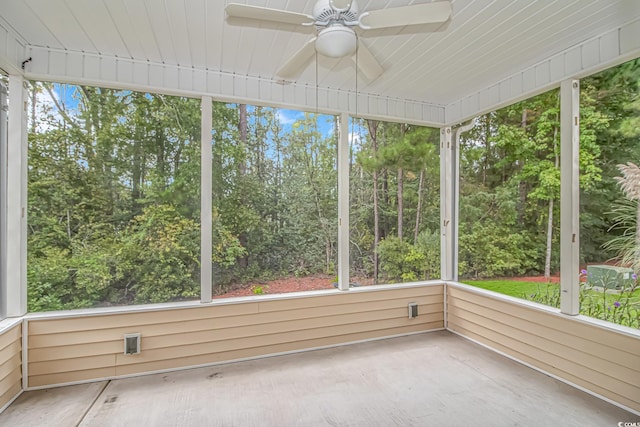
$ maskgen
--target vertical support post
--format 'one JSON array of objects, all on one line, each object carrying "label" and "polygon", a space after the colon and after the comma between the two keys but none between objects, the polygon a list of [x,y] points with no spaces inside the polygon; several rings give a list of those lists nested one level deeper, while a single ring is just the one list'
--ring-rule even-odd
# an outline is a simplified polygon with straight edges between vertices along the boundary
[{"label": "vertical support post", "polygon": [[203,96],[201,100],[201,303],[208,303],[212,301],[212,192],[212,98],[208,96]]},{"label": "vertical support post", "polygon": [[8,132],[7,127],[8,97],[8,88],[0,81],[0,275],[0,320],[6,317],[6,299],[7,295],[6,288],[7,287],[6,274],[7,262],[6,255],[8,247],[6,238],[7,226],[6,218],[7,210],[7,202],[6,198],[7,192],[7,140]]},{"label": "vertical support post", "polygon": [[341,113],[339,119],[339,137],[337,155],[338,181],[338,288],[343,291],[349,290],[349,284],[350,280],[349,273],[349,220],[349,145],[349,115],[346,113]]},{"label": "vertical support post", "polygon": [[458,281],[459,259],[458,261],[459,249],[459,211],[460,189],[460,143],[461,135],[474,127],[474,121],[472,121],[455,129],[455,137],[453,140],[452,151],[453,173],[452,177],[453,181],[453,208],[452,212],[453,234],[452,241],[454,246],[452,252],[453,261],[452,266],[453,281]]},{"label": "vertical support post", "polygon": [[1,254],[3,258],[4,268],[1,272],[1,281],[3,313],[8,317],[15,317],[24,315],[27,311],[27,294],[26,267],[27,249],[26,245],[27,229],[26,217],[27,207],[27,103],[28,97],[23,76],[17,75],[9,75],[9,86],[8,135],[4,168],[5,180],[3,212],[4,219],[2,232],[3,250]]},{"label": "vertical support post", "polygon": [[453,272],[455,245],[453,225],[454,197],[454,185],[455,171],[452,144],[452,131],[451,127],[441,128],[440,143],[440,183],[441,205],[441,280],[454,280],[454,272]]},{"label": "vertical support post", "polygon": [[561,83],[561,119],[560,164],[561,170],[560,213],[560,277],[561,295],[560,308],[562,313],[570,315],[579,315],[579,168],[579,147],[580,131],[579,127],[580,113],[580,89],[579,80],[566,80]]}]

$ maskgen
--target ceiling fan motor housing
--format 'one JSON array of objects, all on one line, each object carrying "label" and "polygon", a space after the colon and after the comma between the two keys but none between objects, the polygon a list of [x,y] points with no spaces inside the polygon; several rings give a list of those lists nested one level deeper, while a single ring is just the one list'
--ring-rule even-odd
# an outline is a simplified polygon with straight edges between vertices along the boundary
[{"label": "ceiling fan motor housing", "polygon": [[356,51],[357,43],[357,38],[353,29],[345,25],[346,22],[354,22],[358,20],[359,9],[355,0],[346,3],[347,9],[338,9],[332,0],[318,0],[315,5],[313,11],[313,15],[317,23],[324,23],[318,26],[319,31],[315,46],[317,52],[325,56],[333,58],[339,58],[351,55]]},{"label": "ceiling fan motor housing", "polygon": [[332,3],[332,0],[318,0],[314,6],[313,11],[313,15],[316,20],[323,22],[328,21],[332,23],[340,23],[358,21],[359,8],[355,0],[351,0],[349,9],[344,11],[336,10]]}]

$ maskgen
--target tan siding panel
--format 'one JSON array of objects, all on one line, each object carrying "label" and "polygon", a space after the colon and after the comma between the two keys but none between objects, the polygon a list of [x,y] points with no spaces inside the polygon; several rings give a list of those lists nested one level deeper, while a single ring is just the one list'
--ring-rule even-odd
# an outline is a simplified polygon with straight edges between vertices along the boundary
[{"label": "tan siding panel", "polygon": [[14,327],[1,334],[0,335],[0,350],[4,349],[4,348],[21,339],[21,331],[22,329],[20,324]]},{"label": "tan siding panel", "polygon": [[177,322],[191,320],[204,319],[251,314],[258,312],[258,302],[248,302],[225,305],[218,305],[203,307],[193,307],[181,309],[170,309],[166,310],[132,313],[121,313],[94,315],[90,315],[60,319],[30,320],[28,324],[29,335],[45,334],[67,332],[82,330],[82,331],[108,328],[125,327],[136,325]]},{"label": "tan siding panel", "polygon": [[4,387],[0,389],[0,407],[2,407],[12,400],[22,389],[21,377],[17,381],[12,384],[8,385],[5,391]]},{"label": "tan siding panel", "polygon": [[450,329],[470,338],[487,345],[492,348],[538,368],[544,371],[557,376],[579,386],[583,387],[596,393],[635,410],[640,411],[640,402],[630,398],[603,388],[595,384],[590,383],[581,378],[572,375],[561,370],[554,366],[548,365],[525,354],[516,351],[498,342],[495,342],[483,336],[468,330],[461,326],[456,324],[455,316],[449,319],[449,325]]},{"label": "tan siding panel", "polygon": [[71,372],[66,372],[42,375],[29,375],[29,387],[36,387],[49,385],[62,384],[73,382],[93,380],[103,378],[110,378],[115,376],[115,367],[86,370],[79,370]]},{"label": "tan siding panel", "polygon": [[[442,328],[444,324],[443,301],[443,285],[405,288],[315,296],[305,296],[283,299],[232,303],[221,305],[149,312],[112,314],[59,319],[34,319],[29,321],[29,386],[50,385],[165,369],[185,367],[354,341]],[[140,332],[142,336],[142,354],[126,356],[122,354],[122,335],[131,332]],[[408,319],[406,306],[410,302],[418,302],[420,315],[415,319]]]},{"label": "tan siding panel", "polygon": [[115,357],[112,353],[106,355],[94,356],[71,359],[67,359],[39,362],[29,362],[28,371],[29,375],[40,375],[52,373],[58,373],[85,370],[91,370],[115,366]]},{"label": "tan siding panel", "polygon": [[20,354],[22,346],[20,341],[18,340],[7,346],[4,349],[0,350],[0,364],[4,363],[8,360],[12,358],[16,354]]},{"label": "tan siding panel", "polygon": [[[77,321],[78,331],[64,333],[29,336],[29,349],[38,348],[110,341],[121,339],[125,333],[140,332],[146,337],[182,333],[186,331],[206,331],[210,330],[286,321],[288,322],[351,313],[363,313],[380,311],[400,307],[405,307],[408,301],[400,300],[390,300],[364,304],[356,304],[322,307],[307,309],[234,316],[223,318],[192,320],[181,322],[135,325],[119,328],[107,328],[100,330],[83,331],[81,321]],[[442,311],[443,296],[439,296],[412,298],[411,302],[420,303],[419,312],[424,314]],[[107,322],[104,326],[110,326]]]},{"label": "tan siding panel", "polygon": [[15,382],[20,382],[22,378],[21,374],[21,370],[17,366],[15,370],[14,368],[0,383],[0,392],[3,392],[10,388]]},{"label": "tan siding panel", "polygon": [[21,355],[22,343],[21,339],[22,331],[22,326],[19,324],[0,335],[0,407],[2,407],[14,398],[22,390],[22,378]]},{"label": "tan siding panel", "polygon": [[355,334],[373,330],[378,330],[402,327],[409,327],[424,328],[431,322],[440,321],[436,319],[430,320],[428,316],[423,316],[412,320],[407,318],[383,320],[346,325],[342,325],[329,328],[321,328],[252,337],[231,339],[217,342],[207,342],[155,349],[145,351],[142,344],[142,353],[133,357],[117,354],[117,365],[142,362],[173,358],[183,357],[191,355],[212,353],[278,344],[303,340],[323,338],[329,336]]},{"label": "tan siding panel", "polygon": [[408,288],[393,289],[368,292],[360,292],[337,294],[312,298],[286,299],[260,302],[259,312],[278,311],[305,308],[324,306],[356,303],[361,304],[373,301],[392,299],[401,299],[431,295],[436,295],[443,294],[443,288],[440,284],[439,286]]},{"label": "tan siding panel", "polygon": [[36,348],[30,348],[28,352],[29,362],[40,362],[54,360],[75,358],[109,354],[114,354],[119,352],[123,352],[124,348],[123,336],[118,340],[108,341],[97,343],[91,343],[50,347]]},{"label": "tan siding panel", "polygon": [[575,363],[571,360],[552,354],[526,343],[521,342],[505,334],[498,323],[493,327],[496,329],[491,329],[461,318],[456,318],[455,323],[459,326],[495,341],[500,342],[507,347],[512,349],[520,353],[526,353],[531,357],[544,363],[555,367],[565,372],[585,380],[593,384],[597,384],[606,389],[628,396],[640,396],[640,384],[634,385],[618,380],[602,373]]},{"label": "tan siding panel", "polygon": [[454,312],[454,307],[477,314],[487,318],[495,320],[543,338],[549,339],[556,343],[562,344],[580,352],[607,360],[630,369],[637,369],[640,365],[640,354],[634,354],[630,353],[624,349],[618,349],[601,342],[595,342],[586,337],[582,337],[570,334],[535,323],[530,321],[526,321],[518,317],[511,316],[499,311],[489,309],[481,305],[455,298],[449,302],[449,310]]},{"label": "tan siding panel", "polygon": [[482,328],[486,328],[491,331],[495,331],[541,352],[549,353],[550,357],[556,356],[566,360],[577,367],[583,367],[601,374],[607,377],[611,377],[623,382],[630,384],[640,384],[640,371],[628,368],[611,362],[607,360],[595,357],[585,352],[579,351],[550,340],[550,337],[541,337],[533,334],[528,331],[523,331],[502,323],[478,315],[469,311],[465,311],[455,307],[450,307],[449,311],[452,316],[458,316],[458,323],[462,320],[472,323]]},{"label": "tan siding panel", "polygon": [[[171,359],[135,364],[117,366],[117,375],[125,375],[153,371],[229,361],[265,355],[325,346],[396,335],[423,331],[423,325],[417,325],[412,327],[404,327],[370,331],[362,333],[352,334],[309,340],[251,348],[194,356],[189,356]],[[430,330],[442,328],[442,322],[436,322],[426,325],[426,329]]]},{"label": "tan siding panel", "polygon": [[[264,324],[258,324],[242,327],[208,331],[188,332],[157,337],[144,338],[143,349],[152,349],[193,344],[195,342],[211,342],[242,338],[258,337],[293,332],[301,332],[323,328],[328,332],[336,327],[394,319],[402,319],[404,323],[411,322],[407,316],[407,309],[401,308],[391,310],[343,315],[311,319]],[[432,321],[443,320],[443,312],[420,316],[414,321],[423,323]]]},{"label": "tan siding panel", "polygon": [[[323,296],[294,298],[284,300],[246,303],[242,302],[225,305],[220,305],[138,313],[99,315],[91,315],[60,319],[29,320],[29,337],[39,335],[83,331],[98,330],[109,328],[128,328],[132,326],[149,325],[202,320],[207,321],[218,318],[239,317],[258,312],[258,304],[261,304],[261,311],[273,311],[274,307],[272,303],[279,303],[283,311],[294,311],[297,307],[299,314],[303,314],[306,309],[312,317],[314,316],[313,307],[320,311],[329,306],[338,311],[341,304],[352,304],[354,309],[364,308],[366,312],[367,302],[382,302],[390,300],[409,299],[413,302],[415,298],[434,296],[429,303],[437,303],[442,301],[443,289],[441,285],[421,288],[410,288],[352,294],[350,299],[345,299],[346,294]],[[330,297],[342,298],[340,304],[332,304]],[[298,305],[297,300],[306,300]],[[375,298],[368,296],[375,294]],[[352,298],[356,296],[361,298]]]},{"label": "tan siding panel", "polygon": [[16,353],[15,355],[0,366],[0,384],[13,372],[17,370],[19,371],[21,366],[21,353]]},{"label": "tan siding panel", "polygon": [[615,333],[604,328],[584,323],[560,314],[556,315],[531,308],[504,301],[456,288],[449,288],[447,292],[449,297],[453,299],[459,298],[469,302],[481,305],[494,310],[518,317],[525,320],[537,323],[550,328],[566,332],[575,335],[585,337],[597,342],[603,342],[610,346],[627,351],[633,354],[640,354],[640,340],[631,336],[625,335],[621,333]]}]

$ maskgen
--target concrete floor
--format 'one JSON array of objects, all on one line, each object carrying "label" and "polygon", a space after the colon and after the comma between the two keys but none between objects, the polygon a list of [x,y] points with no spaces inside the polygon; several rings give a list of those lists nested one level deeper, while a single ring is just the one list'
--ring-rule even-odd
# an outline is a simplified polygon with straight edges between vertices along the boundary
[{"label": "concrete floor", "polygon": [[640,422],[639,417],[573,388],[450,333],[442,331],[297,354],[203,368],[24,393],[0,417],[0,426],[325,426],[589,426],[617,426],[619,422]]}]

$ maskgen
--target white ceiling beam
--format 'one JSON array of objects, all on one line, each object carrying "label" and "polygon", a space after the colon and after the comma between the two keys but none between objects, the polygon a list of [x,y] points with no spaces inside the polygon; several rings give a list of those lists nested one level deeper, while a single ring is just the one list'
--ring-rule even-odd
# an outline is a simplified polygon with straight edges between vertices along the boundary
[{"label": "white ceiling beam", "polygon": [[191,67],[183,67],[158,63],[38,47],[30,47],[27,54],[34,59],[25,68],[25,76],[29,79],[93,85],[193,97],[210,96],[219,101],[240,102],[309,111],[317,111],[331,114],[348,113],[353,116],[438,127],[444,122],[444,106],[417,101],[394,98],[367,93],[341,90],[298,83],[284,84],[272,79],[234,74]]}]

